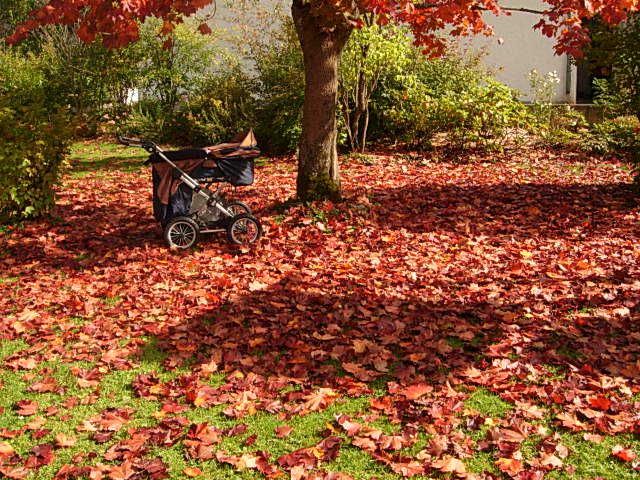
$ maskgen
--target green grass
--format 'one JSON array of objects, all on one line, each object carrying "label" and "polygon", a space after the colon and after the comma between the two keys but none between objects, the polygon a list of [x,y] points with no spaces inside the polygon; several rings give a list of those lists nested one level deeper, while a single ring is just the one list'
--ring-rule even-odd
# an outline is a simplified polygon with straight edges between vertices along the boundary
[{"label": "green grass", "polygon": [[[153,373],[166,382],[191,372],[188,365],[171,371],[162,367],[167,355],[152,337],[140,349],[136,369],[107,372],[101,380],[98,388],[79,388],[72,367],[94,368],[90,362],[63,363],[55,359],[43,362],[30,372],[9,370],[0,363],[0,429],[18,430],[42,414],[44,419],[43,429],[50,430],[37,440],[30,431],[7,440],[20,455],[27,456],[34,445],[53,442],[57,434],[64,433],[78,440],[72,448],[56,449],[55,461],[30,475],[28,479],[52,479],[63,464],[73,462],[74,455],[95,453],[98,457],[85,459],[88,464],[96,464],[111,445],[129,436],[128,429],[155,425],[160,421],[158,415],[162,402],[137,397],[131,386],[134,379],[142,373]],[[233,456],[262,450],[268,452],[273,463],[281,455],[316,444],[329,432],[344,439],[339,456],[333,461],[319,466],[326,471],[343,472],[357,479],[398,480],[402,477],[377,461],[368,453],[351,445],[350,440],[334,421],[336,415],[346,414],[356,421],[380,429],[386,434],[398,434],[400,426],[381,416],[367,423],[361,417],[369,414],[369,397],[342,397],[323,411],[293,416],[288,419],[262,411],[239,419],[230,418],[224,414],[225,405],[203,408],[191,407],[181,414],[194,423],[207,422],[220,428],[229,428],[242,423],[248,426],[243,434],[224,438],[218,447]],[[606,437],[602,445],[584,441],[581,434],[571,434],[560,430],[562,443],[569,448],[569,457],[563,461],[576,469],[573,475],[560,471],[550,472],[547,478],[562,480],[577,478],[633,479],[639,476],[631,467],[611,456],[611,448],[619,443],[640,453],[640,439],[636,436]],[[236,472],[229,466],[213,461],[189,460],[180,442],[170,447],[153,447],[148,454],[149,458],[160,457],[165,462],[171,479],[186,479],[183,471],[187,466],[200,467],[206,479],[257,479],[263,477],[255,471]],[[130,421],[105,444],[96,443],[88,433],[76,430],[79,424],[111,407],[130,408],[135,412]],[[477,414],[496,419],[506,419],[513,409],[512,405],[486,389],[480,388],[471,392],[465,402],[466,414]],[[489,472],[501,478],[495,463],[497,451],[476,452],[472,456],[463,459],[469,471],[475,473]],[[59,393],[32,393],[27,387],[44,375],[52,375],[63,390]],[[23,340],[8,341],[0,341],[0,361],[30,347]],[[541,436],[532,435],[524,441],[520,448],[526,461],[539,455]],[[25,399],[37,401],[41,407],[37,415],[29,417],[19,416],[14,407],[16,402]],[[413,457],[428,446],[430,436],[420,429],[416,444],[401,451],[401,455]],[[485,425],[478,430],[467,433],[476,443],[485,437],[490,427]],[[218,386],[225,384],[225,375],[214,374],[207,380],[211,385]],[[292,429],[290,435],[278,439],[275,428],[288,424]],[[450,478],[445,474],[429,471],[428,476],[415,478]],[[59,413],[44,417],[44,408],[56,406]],[[64,407],[64,402],[71,397],[79,399],[79,403],[69,408]],[[87,319],[76,317],[69,319],[69,324],[83,325]],[[541,423],[552,433],[555,427],[549,418]],[[252,445],[245,445],[246,440],[254,435],[256,440]],[[384,394],[384,387],[380,385],[378,395]]]},{"label": "green grass", "polygon": [[481,388],[474,391],[465,402],[465,405],[468,409],[476,411],[482,415],[490,417],[496,417],[500,418],[505,416],[509,411],[513,409],[512,405],[504,401],[498,396],[484,389]]},{"label": "green grass", "polygon": [[107,173],[114,170],[126,172],[134,172],[144,167],[143,163],[149,154],[140,148],[133,148],[109,142],[80,142],[72,145],[69,161],[71,168],[70,175],[75,178],[80,178],[92,173]]},{"label": "green grass", "polygon": [[616,437],[606,437],[602,443],[598,444],[584,440],[581,435],[564,433],[561,441],[570,449],[570,454],[564,463],[575,466],[575,472],[572,476],[564,472],[554,472],[548,476],[554,479],[593,478],[603,478],[617,480],[636,479],[640,478],[640,473],[634,472],[628,463],[622,462],[611,456],[611,450],[617,443],[633,449],[640,455],[640,438],[627,435]]}]

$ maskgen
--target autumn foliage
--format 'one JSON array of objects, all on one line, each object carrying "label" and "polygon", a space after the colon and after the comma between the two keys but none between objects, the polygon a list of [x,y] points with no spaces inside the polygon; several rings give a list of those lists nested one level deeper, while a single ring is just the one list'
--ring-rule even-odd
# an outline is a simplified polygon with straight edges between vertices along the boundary
[{"label": "autumn foliage", "polygon": [[[261,216],[268,229],[262,243],[250,251],[237,250],[213,236],[194,252],[174,253],[166,249],[151,216],[149,175],[146,171],[124,173],[112,168],[65,181],[53,220],[37,220],[0,238],[0,345],[22,344],[19,350],[1,350],[0,377],[14,379],[4,384],[0,420],[15,419],[12,429],[0,424],[0,472],[7,478],[84,478],[124,479],[183,477],[216,478],[206,468],[229,469],[268,477],[327,480],[356,478],[335,463],[359,453],[391,476],[540,479],[551,470],[577,477],[573,442],[586,441],[631,477],[639,466],[630,435],[640,433],[640,362],[638,208],[630,188],[630,174],[616,162],[549,151],[523,150],[515,157],[468,157],[468,163],[409,155],[374,155],[368,163],[345,161],[345,203],[282,207],[294,190],[294,163],[284,158],[257,168],[257,183],[240,194]],[[296,421],[324,413],[316,429],[300,436]],[[157,452],[169,450],[188,465],[172,472]],[[482,451],[492,472],[472,471],[470,460]],[[153,368],[140,368],[152,347],[161,353]],[[254,429],[253,425],[265,417],[277,419],[277,427]],[[114,378],[124,379],[110,398],[105,385]],[[482,407],[474,400],[482,391],[491,401]],[[53,364],[67,368],[71,374],[61,378]],[[61,422],[67,427],[62,435],[49,430]],[[242,446],[234,451],[226,446],[232,439]],[[65,452],[81,444],[71,460]],[[276,455],[266,450],[285,445]],[[345,411],[353,400],[361,407]]]},{"label": "autumn foliage", "polygon": [[[497,14],[509,14],[513,8],[504,8],[499,0],[455,0],[418,2],[411,0],[310,0],[312,14],[328,28],[346,22],[357,28],[363,25],[363,15],[373,14],[380,24],[395,22],[410,25],[417,43],[434,55],[442,52],[444,45],[442,37],[437,35],[447,27],[452,35],[488,34],[492,31],[487,25],[483,16],[487,11]],[[192,15],[205,6],[212,4],[215,0],[123,0],[115,2],[108,0],[50,0],[45,6],[35,11],[29,20],[19,27],[8,41],[13,42],[21,41],[32,30],[46,24],[77,25],[78,36],[85,41],[92,41],[99,37],[108,47],[121,47],[138,39],[140,22],[151,16],[159,17],[165,21],[160,33],[168,36],[182,17]],[[542,9],[532,12],[540,14],[540,18],[535,27],[547,36],[557,38],[557,52],[579,55],[581,49],[589,39],[585,21],[597,15],[607,23],[616,24],[625,20],[629,13],[638,9],[639,0],[544,0]],[[210,27],[205,22],[200,27],[203,33],[210,33]]]}]

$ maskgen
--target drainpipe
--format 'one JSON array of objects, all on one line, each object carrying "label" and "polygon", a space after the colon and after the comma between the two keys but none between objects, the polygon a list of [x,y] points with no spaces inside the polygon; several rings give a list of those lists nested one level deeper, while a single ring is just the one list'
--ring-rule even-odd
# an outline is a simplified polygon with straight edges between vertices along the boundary
[{"label": "drainpipe", "polygon": [[572,77],[572,61],[571,56],[567,54],[566,57],[566,65],[565,88],[565,92],[567,97],[570,102],[572,101],[571,97]]}]

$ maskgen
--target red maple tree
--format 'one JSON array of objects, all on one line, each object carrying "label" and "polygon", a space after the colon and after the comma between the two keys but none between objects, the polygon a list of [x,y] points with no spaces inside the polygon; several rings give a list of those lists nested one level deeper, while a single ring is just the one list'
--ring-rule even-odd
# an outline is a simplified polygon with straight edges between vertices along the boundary
[{"label": "red maple tree", "polygon": [[[352,30],[362,25],[363,15],[374,15],[381,24],[393,22],[409,25],[414,35],[416,43],[424,47],[426,54],[437,55],[444,51],[443,31],[454,36],[492,32],[483,16],[485,12],[508,13],[513,10],[540,14],[540,21],[535,25],[544,35],[557,38],[556,52],[577,55],[589,38],[585,20],[598,16],[608,23],[615,24],[624,21],[630,12],[639,10],[640,0],[544,0],[539,10],[501,6],[499,0],[428,0],[424,2],[412,0],[292,0],[292,13],[304,55],[306,82],[302,132],[299,148],[297,195],[302,200],[339,196],[340,186],[336,141],[336,114],[339,58]],[[45,6],[34,11],[29,19],[8,39],[10,43],[19,41],[40,26],[50,24],[76,25],[78,36],[87,43],[99,39],[108,47],[121,47],[137,40],[139,36],[139,23],[152,16],[164,19],[161,34],[168,35],[184,16],[192,15],[216,0],[49,0]],[[204,23],[200,30],[205,33],[211,30]]]}]

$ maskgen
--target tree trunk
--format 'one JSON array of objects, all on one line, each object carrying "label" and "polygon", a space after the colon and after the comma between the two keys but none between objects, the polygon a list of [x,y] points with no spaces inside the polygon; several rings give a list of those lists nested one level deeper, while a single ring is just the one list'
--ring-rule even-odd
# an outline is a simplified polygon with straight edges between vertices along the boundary
[{"label": "tree trunk", "polygon": [[305,71],[305,94],[301,137],[299,145],[297,187],[297,197],[304,202],[320,199],[337,199],[340,195],[340,181],[337,150],[337,132],[336,111],[338,95],[338,72],[340,56],[351,31],[347,24],[329,27],[322,24],[322,20],[312,14],[311,5],[300,0],[294,0],[292,6],[292,14],[303,52]]}]

